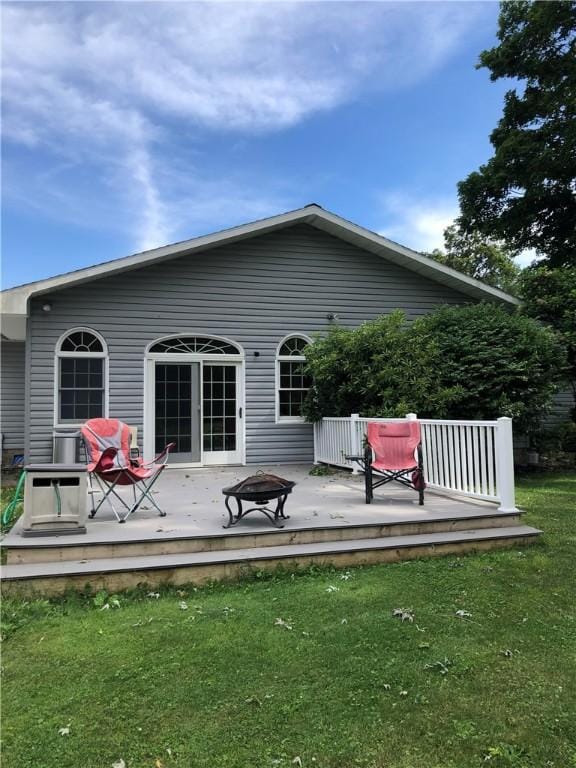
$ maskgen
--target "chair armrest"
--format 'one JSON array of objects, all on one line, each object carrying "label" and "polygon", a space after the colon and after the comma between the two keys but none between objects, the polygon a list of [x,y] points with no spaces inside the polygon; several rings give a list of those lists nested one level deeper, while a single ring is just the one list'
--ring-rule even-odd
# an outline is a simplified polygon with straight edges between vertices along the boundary
[{"label": "chair armrest", "polygon": [[157,455],[152,461],[148,462],[142,462],[140,466],[147,467],[154,465],[166,465],[168,460],[169,453],[176,447],[176,443],[172,442],[165,446],[162,452]]},{"label": "chair armrest", "polygon": [[101,473],[115,471],[122,468],[113,464],[118,452],[117,448],[113,447],[107,447],[102,453],[92,471],[95,473]]}]

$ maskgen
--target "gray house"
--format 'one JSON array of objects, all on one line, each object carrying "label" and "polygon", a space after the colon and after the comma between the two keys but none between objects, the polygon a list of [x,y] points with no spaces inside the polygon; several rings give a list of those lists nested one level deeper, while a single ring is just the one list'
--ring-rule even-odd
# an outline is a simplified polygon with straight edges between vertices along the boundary
[{"label": "gray house", "polygon": [[312,427],[302,420],[300,408],[308,384],[302,372],[302,351],[313,335],[336,321],[349,327],[399,308],[414,318],[442,304],[462,304],[478,300],[515,305],[518,300],[311,204],[299,210],[4,291],[2,295],[2,427],[4,451],[23,452],[27,461],[51,461],[53,429],[74,430],[89,417],[114,416],[137,428],[138,441],[148,459],[169,440],[178,443],[173,461],[188,466],[310,461],[313,455]]}]

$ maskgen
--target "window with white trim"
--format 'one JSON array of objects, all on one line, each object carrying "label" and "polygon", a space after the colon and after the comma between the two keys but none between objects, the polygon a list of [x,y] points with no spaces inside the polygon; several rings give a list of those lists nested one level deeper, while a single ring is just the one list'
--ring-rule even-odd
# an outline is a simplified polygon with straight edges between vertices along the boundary
[{"label": "window with white trim", "polygon": [[311,379],[305,372],[305,360],[304,352],[310,341],[304,337],[292,336],[284,340],[279,347],[276,360],[277,372],[277,421],[304,422],[303,411],[303,404],[311,384]]},{"label": "window with white trim", "polygon": [[88,329],[75,329],[62,338],[57,348],[57,404],[56,419],[58,424],[80,424],[91,418],[105,417],[106,413],[106,374],[107,352],[104,340],[96,333]]}]

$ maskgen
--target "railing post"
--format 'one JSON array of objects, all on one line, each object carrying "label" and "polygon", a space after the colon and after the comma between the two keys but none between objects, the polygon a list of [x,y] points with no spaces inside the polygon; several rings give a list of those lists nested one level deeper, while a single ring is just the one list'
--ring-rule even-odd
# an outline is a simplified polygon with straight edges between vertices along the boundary
[{"label": "railing post", "polygon": [[319,433],[319,429],[321,422],[315,422],[313,425],[313,443],[314,457],[313,461],[314,465],[319,465],[318,458],[318,449]]},{"label": "railing post", "polygon": [[404,417],[409,421],[413,421],[417,420],[417,414],[413,413],[409,413]]},{"label": "railing post", "polygon": [[[351,455],[360,455],[361,451],[360,441],[358,440],[357,427],[357,423],[359,418],[359,414],[355,413],[350,415],[350,439]],[[355,475],[359,473],[357,462],[353,462],[352,473]]]},{"label": "railing post", "polygon": [[497,419],[496,440],[496,467],[497,491],[500,501],[499,511],[506,512],[513,512],[517,511],[515,503],[514,462],[513,453],[513,442],[512,419],[508,417],[502,417]]}]

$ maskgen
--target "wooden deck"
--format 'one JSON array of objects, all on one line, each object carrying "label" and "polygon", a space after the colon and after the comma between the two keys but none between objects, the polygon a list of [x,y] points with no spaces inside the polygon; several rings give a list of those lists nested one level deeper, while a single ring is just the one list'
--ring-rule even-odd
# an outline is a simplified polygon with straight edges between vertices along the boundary
[{"label": "wooden deck", "polygon": [[58,593],[70,588],[119,589],[143,584],[199,582],[242,575],[251,569],[262,570],[282,566],[296,568],[316,562],[343,565],[380,562],[525,544],[541,532],[521,524],[520,512],[499,512],[494,504],[427,493],[424,506],[417,504],[417,495],[395,483],[379,491],[369,507],[363,501],[363,477],[344,472],[322,477],[309,475],[310,466],[285,465],[259,468],[296,481],[297,486],[285,505],[289,517],[283,529],[275,529],[263,515],[254,512],[230,530],[222,527],[228,520],[221,489],[257,471],[257,467],[216,468],[197,470],[170,469],[164,473],[157,486],[156,500],[168,513],[164,519],[145,507],[120,526],[109,509],[103,509],[88,524],[87,534],[22,538],[19,524],[2,540],[8,562],[3,571],[4,591]]}]

